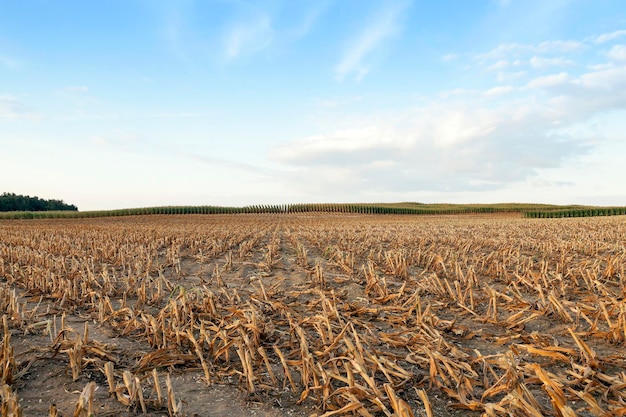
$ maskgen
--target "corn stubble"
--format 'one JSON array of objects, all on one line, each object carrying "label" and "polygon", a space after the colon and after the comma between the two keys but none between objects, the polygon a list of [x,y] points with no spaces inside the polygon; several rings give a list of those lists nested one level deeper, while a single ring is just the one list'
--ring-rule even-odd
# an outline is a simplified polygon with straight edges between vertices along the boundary
[{"label": "corn stubble", "polygon": [[[626,415],[626,360],[622,352],[626,338],[626,288],[624,280],[626,228],[622,218],[545,220],[478,217],[443,217],[419,218],[384,216],[271,214],[263,215],[163,217],[19,222],[0,222],[0,306],[3,313],[0,352],[0,388],[3,416],[21,416],[19,389],[27,389],[32,365],[54,359],[67,364],[66,378],[84,386],[74,394],[74,417],[98,415],[100,401],[114,402],[124,412],[178,416],[194,414],[194,409],[185,409],[184,393],[175,392],[171,376],[187,372],[196,374],[203,385],[236,383],[250,398],[283,401],[319,416],[429,416],[461,413],[489,416],[525,416]],[[89,328],[95,326],[145,345],[140,355],[100,341]],[[41,337],[34,354],[15,353],[12,338]],[[85,319],[81,332],[68,325],[69,317]],[[58,416],[57,405],[49,404],[49,416]]]}]

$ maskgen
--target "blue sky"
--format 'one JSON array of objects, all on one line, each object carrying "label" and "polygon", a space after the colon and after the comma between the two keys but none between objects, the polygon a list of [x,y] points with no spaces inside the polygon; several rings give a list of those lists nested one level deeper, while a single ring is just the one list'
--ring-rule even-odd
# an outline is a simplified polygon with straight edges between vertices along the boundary
[{"label": "blue sky", "polygon": [[622,178],[626,151],[626,7],[621,0],[474,0],[470,1],[370,0],[269,1],[185,0],[33,1],[0,2],[0,191],[62,199],[84,210],[164,205],[232,205],[303,202],[530,202],[626,205],[626,186]]}]

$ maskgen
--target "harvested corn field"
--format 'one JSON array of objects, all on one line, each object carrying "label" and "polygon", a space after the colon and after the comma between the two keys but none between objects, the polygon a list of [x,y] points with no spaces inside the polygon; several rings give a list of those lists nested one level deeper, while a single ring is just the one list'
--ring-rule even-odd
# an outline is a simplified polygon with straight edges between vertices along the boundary
[{"label": "harvested corn field", "polygon": [[437,416],[454,415],[589,416],[626,415],[626,277],[626,218],[524,219],[513,215],[419,216],[383,216],[340,214],[243,214],[229,215],[142,216],[92,219],[10,220],[0,221],[0,304],[2,335],[0,350],[0,381],[3,416],[111,416],[115,415],[190,416],[264,415],[269,416]]}]

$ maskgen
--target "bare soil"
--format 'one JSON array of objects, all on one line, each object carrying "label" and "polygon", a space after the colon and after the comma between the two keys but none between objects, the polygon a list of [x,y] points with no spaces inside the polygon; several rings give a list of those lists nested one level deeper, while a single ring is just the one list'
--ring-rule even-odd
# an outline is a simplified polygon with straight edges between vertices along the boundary
[{"label": "bare soil", "polygon": [[[431,216],[305,215],[143,216],[103,219],[0,221],[0,303],[8,331],[3,330],[2,382],[17,396],[23,416],[62,415],[87,416],[86,405],[79,405],[86,389],[93,382],[96,390],[89,398],[94,416],[268,416],[353,415],[404,415],[403,404],[415,415],[427,415],[430,406],[434,415],[530,415],[532,409],[545,415],[608,415],[625,411],[626,357],[626,317],[624,281],[626,226],[625,218],[528,220],[509,215]],[[137,378],[143,406],[123,378]],[[113,366],[114,393],[104,371],[107,363]],[[291,384],[276,348],[281,351],[295,381]],[[72,352],[80,352],[79,365],[72,364]],[[162,396],[160,401],[153,373],[157,375]],[[270,370],[264,361],[258,347],[266,352]],[[211,377],[208,382],[200,355]],[[249,361],[253,374],[247,373],[245,363]]]}]

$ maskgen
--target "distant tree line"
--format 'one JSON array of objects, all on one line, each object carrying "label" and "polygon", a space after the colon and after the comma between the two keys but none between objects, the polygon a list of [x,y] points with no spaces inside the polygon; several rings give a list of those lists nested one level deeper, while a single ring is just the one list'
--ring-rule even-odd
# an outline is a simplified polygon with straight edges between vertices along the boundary
[{"label": "distant tree line", "polygon": [[60,200],[53,199],[47,200],[34,197],[19,195],[4,192],[0,197],[0,212],[21,211],[78,211],[78,208],[74,205],[67,204]]}]

